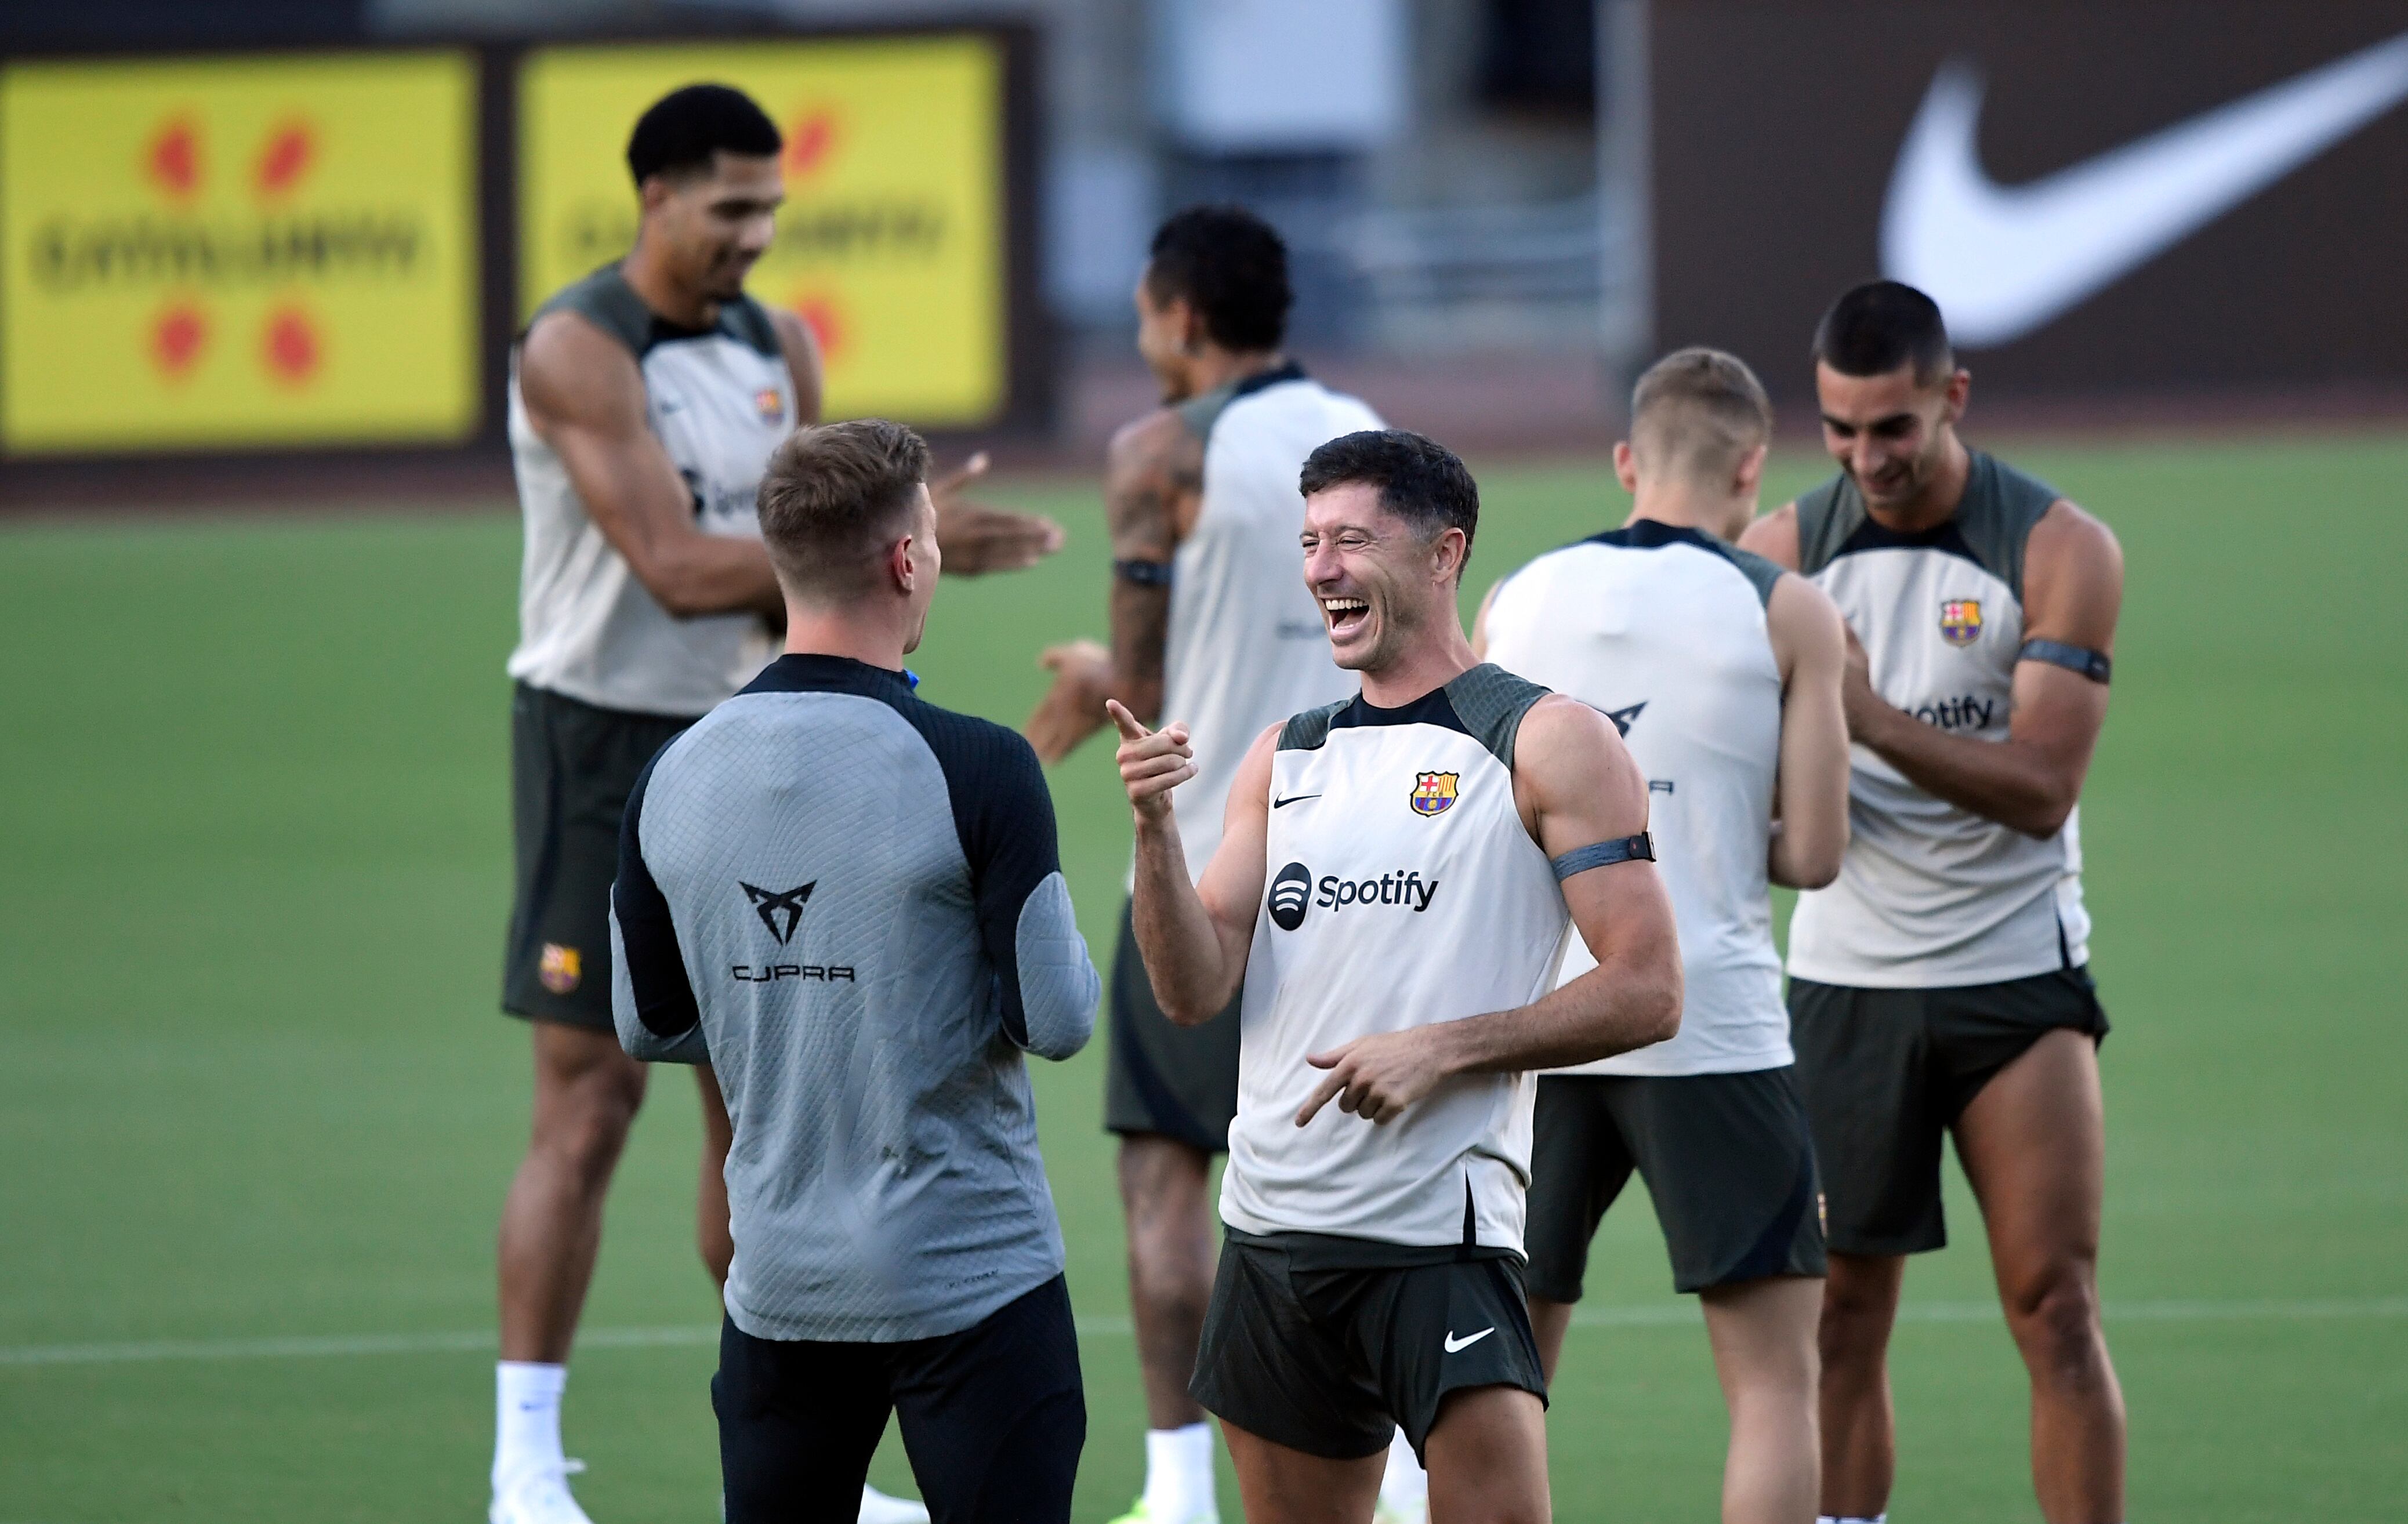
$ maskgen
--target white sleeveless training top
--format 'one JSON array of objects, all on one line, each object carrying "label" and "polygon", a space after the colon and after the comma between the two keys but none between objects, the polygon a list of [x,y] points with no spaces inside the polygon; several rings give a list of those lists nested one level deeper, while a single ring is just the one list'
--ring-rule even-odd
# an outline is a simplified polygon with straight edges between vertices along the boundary
[{"label": "white sleeveless training top", "polygon": [[1520,821],[1512,794],[1512,743],[1523,715],[1546,691],[1485,664],[1401,709],[1375,709],[1359,697],[1296,716],[1283,727],[1273,760],[1265,894],[1245,973],[1238,1104],[1219,1207],[1226,1224],[1250,1233],[1306,1232],[1425,1247],[1469,1244],[1522,1252],[1535,1085],[1530,1073],[1474,1074],[1452,1078],[1391,1121],[1374,1125],[1328,1104],[1302,1129],[1293,1120],[1326,1074],[1306,1057],[1359,1037],[1519,1007],[1552,989],[1568,915],[1551,863]]},{"label": "white sleeveless training top", "polygon": [[[672,716],[700,715],[735,693],[768,661],[775,649],[763,620],[750,612],[675,619],[657,602],[593,523],[560,458],[532,427],[522,400],[514,348],[509,387],[509,429],[524,523],[520,607],[521,639],[507,666],[513,679],[601,708]],[[639,365],[647,395],[647,421],[690,491],[696,526],[709,535],[759,538],[755,497],[770,454],[797,422],[792,378],[767,311],[748,297],[724,304],[715,328],[689,330],[652,314],[612,265],[561,291],[536,316],[574,309],[627,348]]]},{"label": "white sleeveless training top", "polygon": [[[2054,837],[2039,841],[1925,793],[1865,746],[1853,748],[1850,841],[1835,884],[1801,895],[1790,930],[1789,972],[1814,982],[1866,987],[1942,987],[2004,981],[2086,964],[2090,921],[2082,898],[2077,815]],[[1901,535],[1870,519],[1852,481],[1843,475],[1797,500],[1801,570],[1831,596],[1867,650],[1875,692],[1928,725],[1992,742],[2008,739],[2014,670],[2025,638],[2021,600],[2025,550],[2029,531],[2058,496],[2054,489],[1977,451],[1956,514],[1931,530]]]},{"label": "white sleeveless training top", "polygon": [[1291,363],[1192,399],[1178,410],[1205,442],[1200,515],[1174,553],[1162,716],[1189,725],[1197,773],[1173,794],[1173,812],[1191,873],[1199,879],[1223,833],[1226,795],[1245,755],[1262,730],[1296,713],[1342,699],[1360,685],[1331,658],[1324,617],[1304,582],[1299,538],[1305,510],[1297,482],[1303,462],[1317,446],[1345,434],[1384,426],[1363,402],[1322,387]]},{"label": "white sleeveless training top", "polygon": [[[1770,914],[1767,862],[1782,728],[1783,683],[1764,611],[1782,568],[1695,529],[1645,519],[1541,556],[1499,585],[1486,615],[1487,657],[1501,667],[1608,712],[1649,783],[1649,823],[1659,873],[1674,908],[1685,987],[1680,1032],[1669,1041],[1566,1071],[1575,1073],[1660,1076],[1751,1071],[1782,1067],[1793,1061]],[[1568,934],[1561,983],[1597,966],[1577,932]]]}]

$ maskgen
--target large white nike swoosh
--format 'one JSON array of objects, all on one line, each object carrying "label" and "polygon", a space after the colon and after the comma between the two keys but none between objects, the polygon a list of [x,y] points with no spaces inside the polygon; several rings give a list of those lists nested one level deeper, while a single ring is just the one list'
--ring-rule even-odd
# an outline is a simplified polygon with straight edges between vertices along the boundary
[{"label": "large white nike swoosh", "polygon": [[1494,1332],[1492,1325],[1458,1341],[1450,1330],[1443,1340],[1445,1352],[1451,1355],[1476,1343]]},{"label": "large white nike swoosh", "polygon": [[2304,163],[2408,96],[2408,33],[2025,185],[2002,188],[1988,179],[1978,163],[1975,136],[1984,86],[1974,67],[1952,60],[1936,76],[1901,148],[1886,196],[1881,236],[1883,264],[1888,276],[1926,290],[1942,307],[1953,338],[1969,348],[2003,344],[2031,332]]}]

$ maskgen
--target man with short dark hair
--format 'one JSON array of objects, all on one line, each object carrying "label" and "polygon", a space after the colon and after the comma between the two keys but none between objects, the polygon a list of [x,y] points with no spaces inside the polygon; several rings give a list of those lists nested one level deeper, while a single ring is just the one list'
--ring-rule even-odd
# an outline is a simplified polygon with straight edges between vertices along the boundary
[{"label": "man with short dark hair", "polygon": [[1828,1206],[1829,1272],[1821,1329],[1824,1515],[1842,1520],[1882,1517],[1894,1478],[1894,1435],[1885,1358],[1908,1256],[1944,1245],[1939,1160],[1948,1132],[1981,1206],[2007,1321],[2030,1374],[2032,1469],[2041,1509],[2051,1524],[2118,1524],[2123,1519],[2124,1405],[2099,1319],[2096,1269],[2103,1185],[2103,1118],[2096,1049],[2108,1029],[2090,978],[2076,805],[2103,720],[2124,573],[2113,533],[2047,485],[1963,444],[1957,431],[1971,390],[1936,305],[1914,287],[1881,280],[1849,290],[1821,320],[1813,349],[1825,439],[1840,474],[1755,525],[1742,543],[1819,584],[1853,628],[1842,697],[1854,750],[1851,838],[1837,882],[1801,896],[1789,934],[1789,1009]]},{"label": "man with short dark hair", "polygon": [[734,1248],[713,1395],[730,1524],[853,1517],[867,1465],[892,1413],[939,1524],[1066,1524],[1086,1421],[1058,1220],[1044,1175],[1023,1053],[1061,1060],[1085,1044],[1099,992],[1058,863],[1053,806],[1036,756],[1013,731],[919,700],[903,659],[920,644],[941,561],[923,441],[907,427],[875,419],[803,429],[779,449],[760,491],[759,524],[787,606],[785,654],[659,753],[630,791],[611,900],[615,1030],[635,1058],[713,1064],[733,1126],[726,1172]]},{"label": "man with short dark hair", "polygon": [[[1152,732],[1116,702],[1120,769],[1137,823],[1136,935],[1156,1001],[1174,1022],[1208,1021],[1244,985],[1240,1095],[1220,1201],[1226,1238],[1191,1392],[1223,1421],[1251,1524],[1370,1517],[1395,1430],[1427,1461],[1432,1517],[1458,1524],[1548,1517],[1542,1376],[1521,1287],[1534,1070],[1598,1059],[1669,1037],[1677,1028],[1681,977],[1670,907],[1649,860],[1646,785],[1603,713],[1475,660],[1455,601],[1478,520],[1477,488],[1458,459],[1429,439],[1400,432],[1360,432],[1323,444],[1304,464],[1303,567],[1339,666],[1362,675],[1359,696],[1296,714],[1256,736],[1229,791],[1224,832],[1200,878],[1191,877],[1170,794],[1198,775],[1186,724]],[[1554,978],[1570,923],[1599,966],[1558,989]]]},{"label": "man with short dark hair", "polygon": [[[1113,545],[1110,649],[1085,640],[1050,648],[1041,658],[1057,679],[1026,727],[1041,757],[1055,762],[1104,724],[1107,697],[1150,722],[1168,714],[1199,733],[1198,777],[1174,802],[1197,865],[1206,861],[1247,739],[1288,714],[1340,697],[1354,686],[1331,659],[1318,612],[1301,581],[1297,538],[1305,512],[1296,476],[1309,452],[1332,438],[1380,424],[1369,407],[1318,385],[1281,352],[1291,298],[1284,245],[1270,225],[1240,208],[1206,206],[1182,210],[1161,224],[1135,294],[1139,349],[1163,389],[1163,405],[1119,430],[1109,450],[1106,501]],[[1131,1304],[1149,1413],[1144,1491],[1120,1524],[1216,1524],[1212,1444],[1202,1411],[1186,1392],[1214,1265],[1208,1178],[1236,1105],[1239,1019],[1234,1008],[1196,1028],[1175,1028],[1154,1006],[1125,916],[1112,976],[1106,1128],[1120,1136],[1118,1172],[1127,1227]]]},{"label": "man with short dark hair", "polygon": [[[744,277],[769,244],[781,190],[778,129],[750,98],[724,85],[695,84],[666,94],[637,122],[625,151],[642,212],[629,253],[564,290],[541,307],[511,357],[509,425],[525,525],[518,648],[510,654],[515,891],[506,953],[503,1009],[534,1024],[535,1099],[531,1142],[509,1191],[499,1234],[500,1347],[492,1524],[586,1524],[568,1488],[558,1422],[566,1362],[597,1251],[605,1193],[645,1090],[645,1073],[611,1036],[605,920],[620,817],[633,778],[662,744],[743,683],[772,653],[767,625],[783,608],[754,520],[754,494],[771,450],[820,407],[820,356],[803,322],[744,295]],[[946,502],[964,569],[1027,564],[1059,540],[1053,525]],[[724,1279],[729,1251],[723,1171],[728,1127],[710,1070],[697,1070],[706,1125],[696,1222],[705,1266]]]},{"label": "man with short dark hair", "polygon": [[[1676,916],[1684,967],[1681,1031],[1672,1041],[1539,1078],[1528,1231],[1532,1319],[1551,1380],[1582,1288],[1591,1236],[1635,1171],[1644,1179],[1670,1256],[1676,1289],[1698,1296],[1731,1422],[1721,1508],[1725,1524],[1811,1524],[1817,1505],[1816,1336],[1825,1260],[1812,1138],[1795,1078],[1768,884],[1818,887],[1835,877],[1847,836],[1848,743],[1840,694],[1845,632],[1836,607],[1812,583],[1731,544],[1751,521],[1773,425],[1770,406],[1756,376],[1734,355],[1689,348],[1657,361],[1634,387],[1628,439],[1614,448],[1614,472],[1634,500],[1626,525],[1542,555],[1496,585],[1483,608],[1473,644],[1484,658],[1606,712],[1648,779],[1652,835]],[[1589,960],[1571,946],[1562,978],[1583,974]]]}]

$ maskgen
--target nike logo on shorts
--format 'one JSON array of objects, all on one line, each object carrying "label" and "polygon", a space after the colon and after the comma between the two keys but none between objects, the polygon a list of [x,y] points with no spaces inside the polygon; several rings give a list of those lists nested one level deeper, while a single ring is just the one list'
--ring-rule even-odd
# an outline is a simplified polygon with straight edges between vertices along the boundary
[{"label": "nike logo on shorts", "polygon": [[1451,1354],[1458,1352],[1480,1341],[1494,1331],[1492,1325],[1458,1341],[1450,1330],[1443,1341],[1445,1352]]},{"label": "nike logo on shorts", "polygon": [[1274,798],[1271,807],[1275,810],[1295,802],[1320,798],[1322,794],[1304,796],[1293,796],[1282,798]]}]

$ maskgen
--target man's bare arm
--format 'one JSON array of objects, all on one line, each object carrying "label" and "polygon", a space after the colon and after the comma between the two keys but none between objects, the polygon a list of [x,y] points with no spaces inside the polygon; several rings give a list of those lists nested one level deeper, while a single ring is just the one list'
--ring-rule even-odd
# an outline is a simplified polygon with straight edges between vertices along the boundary
[{"label": "man's bare arm", "polygon": [[1784,683],[1775,802],[1776,823],[1767,864],[1772,882],[1798,888],[1819,888],[1837,878],[1848,838],[1849,740],[1841,695],[1846,647],[1846,625],[1829,597],[1805,578],[1792,574],[1777,579],[1767,607],[1767,625]]},{"label": "man's bare arm", "polygon": [[521,393],[531,424],[560,456],[587,511],[601,533],[664,609],[679,618],[734,611],[780,612],[784,606],[763,546],[755,539],[709,535],[695,527],[693,496],[647,423],[645,395],[639,370],[626,350],[578,313],[560,311],[536,323],[518,356]]},{"label": "man's bare arm", "polygon": [[1598,966],[1526,1006],[1359,1039],[1308,1059],[1330,1071],[1295,1120],[1300,1128],[1327,1101],[1373,1122],[1386,1121],[1454,1075],[1553,1068],[1583,1063],[1669,1039],[1678,1030],[1684,984],[1671,906],[1652,861],[1604,851],[1599,865],[1580,869],[1571,855],[1643,834],[1647,818],[1646,784],[1609,720],[1584,704],[1555,695],[1534,705],[1522,721],[1515,746],[1515,794],[1526,827],[1559,870],[1566,906]]},{"label": "man's bare arm", "polygon": [[1763,556],[1794,572],[1799,569],[1800,554],[1796,505],[1793,501],[1749,524],[1738,541],[1739,547]]},{"label": "man's bare arm", "polygon": [[1124,427],[1113,438],[1107,456],[1106,508],[1114,568],[1110,595],[1111,644],[1074,640],[1044,651],[1039,664],[1054,673],[1055,683],[1028,721],[1027,733],[1043,761],[1057,762],[1105,723],[1104,699],[1116,698],[1143,723],[1159,720],[1166,669],[1170,561],[1200,506],[1203,441],[1175,410],[1163,408]]},{"label": "man's bare arm", "polygon": [[1225,835],[1199,882],[1192,882],[1171,810],[1170,793],[1195,774],[1187,729],[1180,723],[1151,732],[1117,700],[1106,702],[1122,739],[1117,759],[1135,816],[1137,848],[1132,915],[1135,933],[1157,1005],[1175,1025],[1199,1025],[1226,1007],[1242,981],[1263,891],[1267,847],[1268,798],[1277,726],[1259,736],[1240,765],[1225,812]]},{"label": "man's bare arm", "polygon": [[[2058,832],[2077,803],[2108,708],[2107,683],[2048,662],[2026,659],[2014,669],[2010,738],[2003,743],[1948,734],[1885,702],[1870,688],[1866,656],[1852,636],[1843,695],[1850,732],[1925,791],[2031,837],[2045,839]],[[2068,501],[2059,500],[2033,528],[2026,550],[2025,637],[2111,656],[2123,588],[2123,556],[2112,531]]]}]

